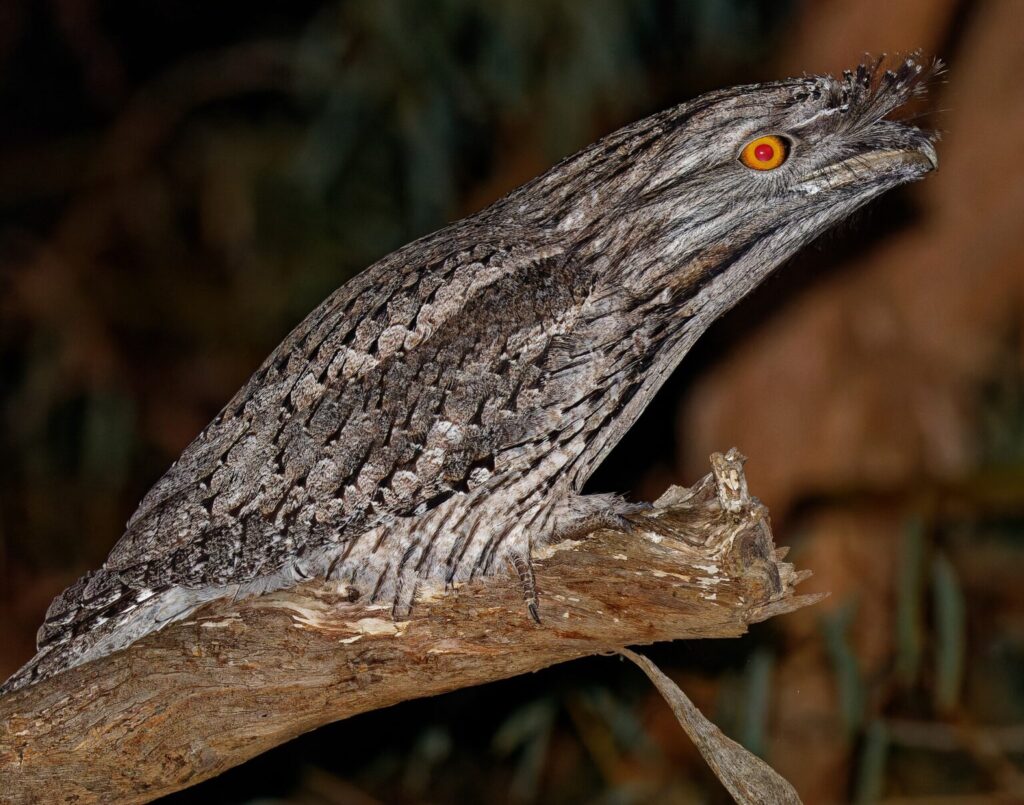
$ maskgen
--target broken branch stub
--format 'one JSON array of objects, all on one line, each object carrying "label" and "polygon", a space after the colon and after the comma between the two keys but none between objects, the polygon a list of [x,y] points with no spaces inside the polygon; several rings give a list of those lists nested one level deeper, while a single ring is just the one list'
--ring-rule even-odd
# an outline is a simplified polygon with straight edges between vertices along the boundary
[{"label": "broken branch stub", "polygon": [[739,452],[712,457],[713,472],[689,489],[672,487],[647,512],[636,516],[632,532],[602,530],[543,548],[534,557],[542,624],[528,617],[518,582],[511,573],[476,580],[449,590],[426,591],[407,620],[393,621],[386,606],[354,601],[343,584],[319,581],[249,600],[217,602],[124,650],[0,698],[0,791],[7,802],[143,802],[202,781],[317,726],[403,701],[513,676],[582,656],[615,651],[625,646],[686,638],[739,636],[751,624],[814,602],[819,596],[795,594],[795,586],[803,577],[774,550],[766,509],[747,493]]}]

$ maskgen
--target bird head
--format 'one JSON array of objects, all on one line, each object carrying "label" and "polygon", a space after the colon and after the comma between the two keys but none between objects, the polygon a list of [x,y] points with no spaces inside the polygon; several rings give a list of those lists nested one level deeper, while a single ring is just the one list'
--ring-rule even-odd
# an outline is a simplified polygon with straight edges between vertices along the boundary
[{"label": "bird head", "polygon": [[921,178],[936,167],[935,135],[889,117],[922,91],[942,65],[908,58],[888,68],[882,59],[836,76],[812,76],[736,87],[714,92],[621,129],[569,159],[526,187],[548,226],[588,245],[601,259],[600,279],[609,287],[627,287],[633,294],[656,295],[667,305],[704,309],[717,316],[796,250],[880,194],[899,185]]}]

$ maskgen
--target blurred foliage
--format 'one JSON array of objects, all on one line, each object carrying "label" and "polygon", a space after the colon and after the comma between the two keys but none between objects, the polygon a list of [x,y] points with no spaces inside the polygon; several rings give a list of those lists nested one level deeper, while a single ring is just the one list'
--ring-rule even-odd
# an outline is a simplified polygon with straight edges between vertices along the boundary
[{"label": "blurred foliage", "polygon": [[[32,636],[51,597],[80,572],[102,561],[138,499],[288,330],[335,287],[388,251],[483,206],[613,127],[713,87],[772,76],[778,47],[815,4],[737,0],[340,2],[125,3],[106,0],[10,0],[0,14],[0,382],[0,608],[7,672],[31,653]],[[776,531],[820,539],[811,522],[819,512],[893,513],[898,525],[889,569],[885,621],[872,616],[870,578],[801,632],[798,618],[757,628],[746,640],[659,647],[654,653],[700,707],[735,738],[771,762],[832,764],[829,791],[856,801],[947,792],[1019,791],[1024,741],[1024,597],[1024,376],[1020,331],[1011,331],[1005,352],[978,389],[977,466],[965,477],[927,479],[923,488],[807,489],[808,504]],[[336,803],[411,802],[724,802],[724,796],[664,705],[635,671],[610,658],[593,658],[539,674],[372,713],[318,731],[169,801]],[[783,705],[810,701],[818,678],[827,688],[806,732],[794,736],[779,727]],[[618,489],[635,489],[654,468],[646,458],[605,471],[603,479]],[[863,647],[881,632],[886,652],[880,661]],[[671,432],[670,410],[656,431]]]}]

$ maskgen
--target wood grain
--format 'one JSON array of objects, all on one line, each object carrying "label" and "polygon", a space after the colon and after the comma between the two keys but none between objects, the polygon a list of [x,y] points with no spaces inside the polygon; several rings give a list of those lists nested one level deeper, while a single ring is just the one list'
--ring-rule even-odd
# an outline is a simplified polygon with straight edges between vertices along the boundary
[{"label": "wood grain", "polygon": [[542,623],[538,627],[527,615],[521,592],[512,572],[424,596],[407,620],[393,621],[387,608],[348,602],[345,589],[319,582],[249,600],[214,605],[117,653],[0,698],[0,795],[4,802],[144,802],[202,781],[319,725],[403,701],[505,678],[579,657],[657,641],[742,635],[750,624],[813,602],[819,596],[797,595],[794,588],[803,577],[774,548],[766,509],[747,493],[740,454],[713,455],[713,471],[689,490],[673,487],[627,532],[602,530],[552,546],[535,559]]}]

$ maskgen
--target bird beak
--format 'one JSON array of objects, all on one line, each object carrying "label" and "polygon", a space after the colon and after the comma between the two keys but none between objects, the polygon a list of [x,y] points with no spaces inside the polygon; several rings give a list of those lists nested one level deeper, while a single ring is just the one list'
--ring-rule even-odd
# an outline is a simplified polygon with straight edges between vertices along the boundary
[{"label": "bird beak", "polygon": [[870,185],[885,177],[895,177],[902,181],[913,181],[938,168],[938,157],[934,145],[928,137],[920,137],[911,147],[882,149],[865,152],[823,167],[810,174],[793,189],[809,196],[825,190],[832,190],[855,184]]}]

